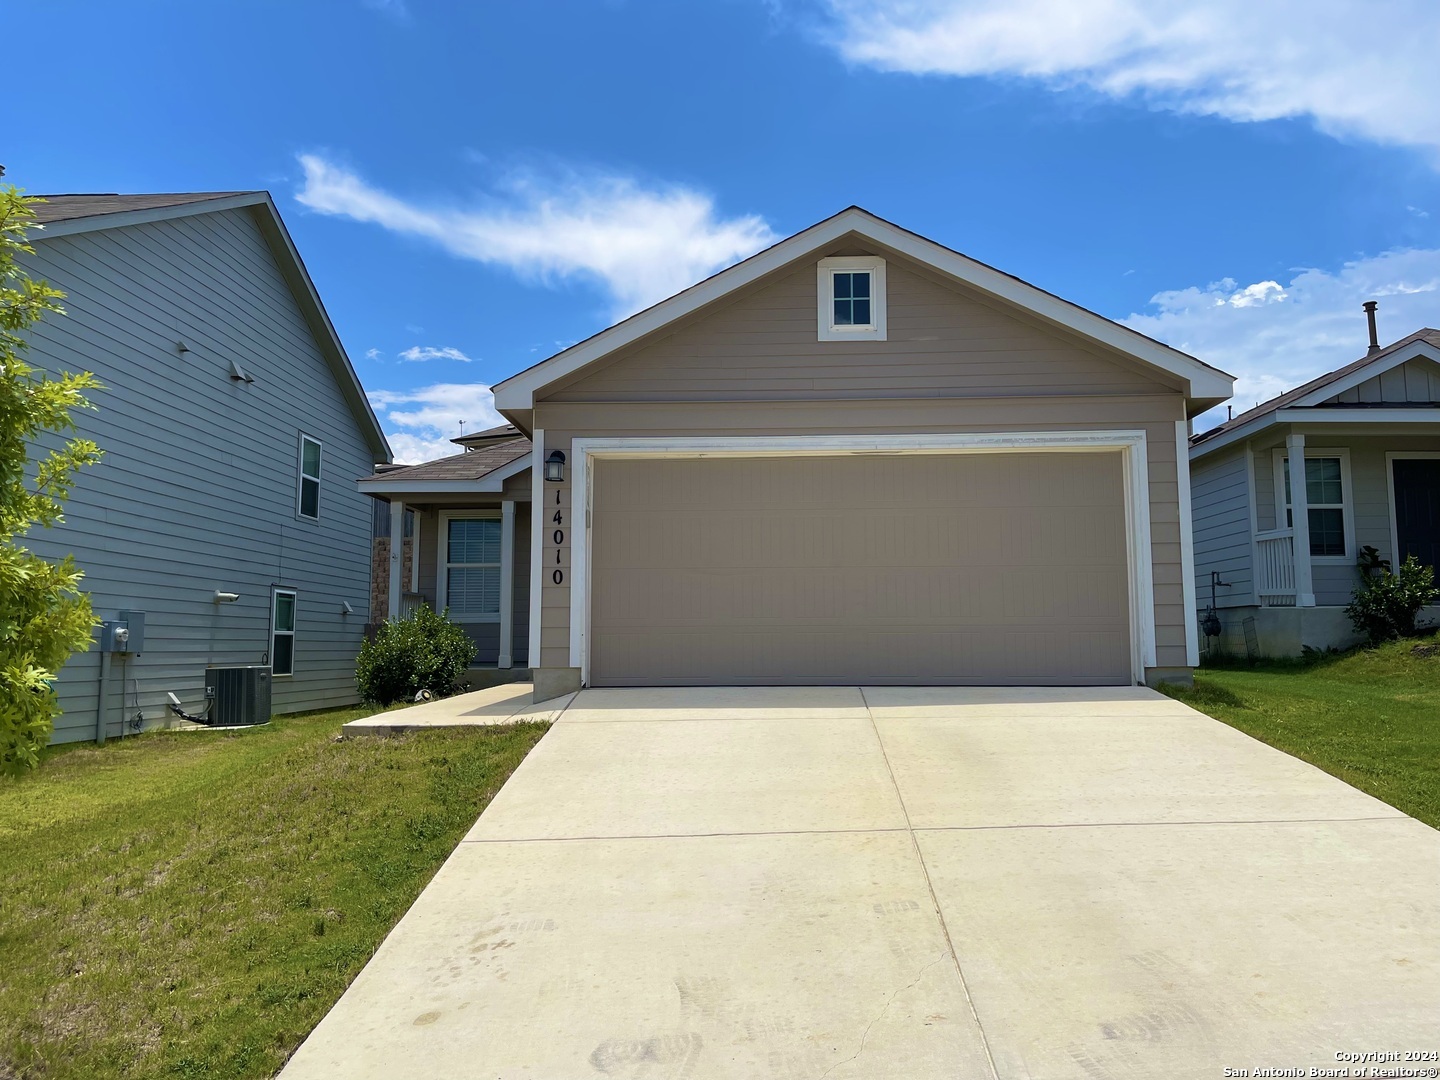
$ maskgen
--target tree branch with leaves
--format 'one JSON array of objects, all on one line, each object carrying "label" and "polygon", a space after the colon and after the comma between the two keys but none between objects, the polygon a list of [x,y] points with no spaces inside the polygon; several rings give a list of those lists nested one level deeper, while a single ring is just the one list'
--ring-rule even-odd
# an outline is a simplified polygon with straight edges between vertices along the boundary
[{"label": "tree branch with leaves", "polygon": [[102,453],[94,441],[73,436],[47,452],[36,450],[36,441],[47,435],[75,432],[74,411],[93,408],[85,393],[102,387],[90,372],[48,374],[25,363],[28,331],[46,316],[63,315],[62,293],[42,280],[32,280],[20,263],[20,255],[35,254],[26,237],[35,224],[34,200],[10,185],[0,186],[0,772],[17,773],[36,766],[60,710],[54,684],[59,671],[73,653],[88,648],[95,621],[88,596],[79,590],[82,574],[69,554],[58,562],[47,561],[21,545],[21,540],[34,526],[50,527],[63,521],[62,508],[79,469],[98,462]]}]

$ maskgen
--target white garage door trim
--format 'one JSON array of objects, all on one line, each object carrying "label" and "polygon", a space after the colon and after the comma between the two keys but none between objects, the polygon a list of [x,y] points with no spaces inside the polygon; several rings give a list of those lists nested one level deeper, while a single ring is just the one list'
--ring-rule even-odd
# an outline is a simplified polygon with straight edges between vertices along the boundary
[{"label": "white garage door trim", "polygon": [[1136,430],[887,435],[845,435],[758,437],[597,437],[573,439],[572,507],[585,507],[583,525],[572,532],[570,614],[570,665],[580,669],[582,684],[589,685],[590,588],[591,464],[594,459],[820,456],[1042,452],[1121,452],[1124,464],[1127,551],[1131,633],[1132,675],[1136,683],[1143,683],[1145,668],[1156,666],[1153,580],[1150,536],[1148,474],[1145,431]]}]

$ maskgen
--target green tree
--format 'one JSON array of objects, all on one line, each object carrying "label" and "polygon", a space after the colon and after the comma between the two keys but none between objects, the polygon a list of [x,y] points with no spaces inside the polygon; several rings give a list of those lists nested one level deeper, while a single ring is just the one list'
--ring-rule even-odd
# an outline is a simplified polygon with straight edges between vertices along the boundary
[{"label": "green tree", "polygon": [[30,453],[37,437],[74,431],[73,410],[92,407],[84,392],[100,387],[92,373],[49,375],[35,370],[22,359],[26,347],[25,332],[47,314],[64,314],[58,302],[64,295],[44,282],[30,279],[18,262],[19,255],[34,253],[25,239],[36,218],[31,204],[42,200],[24,197],[14,186],[0,185],[0,771],[14,773],[36,766],[59,710],[53,683],[59,670],[73,652],[87,649],[95,622],[88,597],[78,589],[82,575],[70,556],[51,564],[20,545],[21,538],[36,524],[47,527],[63,520],[61,509],[77,469],[100,460],[101,452],[93,441],[73,437],[32,461]]}]

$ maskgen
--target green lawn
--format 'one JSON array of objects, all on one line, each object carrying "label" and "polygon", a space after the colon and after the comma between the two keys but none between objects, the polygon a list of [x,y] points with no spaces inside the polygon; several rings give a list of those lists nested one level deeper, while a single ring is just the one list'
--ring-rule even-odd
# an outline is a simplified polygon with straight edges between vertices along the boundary
[{"label": "green lawn", "polygon": [[244,732],[160,733],[100,747],[85,746],[52,754],[37,773],[18,781],[0,780],[0,1078],[243,1078],[272,1076],[344,990],[511,772],[545,731],[545,725],[338,739],[340,723],[374,710],[357,709],[277,719],[266,727]]},{"label": "green lawn", "polygon": [[1194,691],[1173,690],[1174,697],[1271,745],[1311,763],[1432,826],[1440,827],[1440,649],[1433,643],[1400,642],[1313,661],[1237,663],[1205,668],[1197,673]]}]

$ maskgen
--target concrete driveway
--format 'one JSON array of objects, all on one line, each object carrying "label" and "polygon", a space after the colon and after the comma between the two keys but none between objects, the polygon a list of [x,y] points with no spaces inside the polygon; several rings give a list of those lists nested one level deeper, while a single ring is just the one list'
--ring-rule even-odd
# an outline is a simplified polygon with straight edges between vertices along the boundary
[{"label": "concrete driveway", "polygon": [[1336,1054],[1440,1049],[1440,833],[1301,762],[1146,689],[770,689],[586,690],[572,701],[338,1004],[287,1066],[283,1078],[493,1078],[695,1080],[714,1078],[1220,1078],[1230,1069],[1340,1068]]}]

